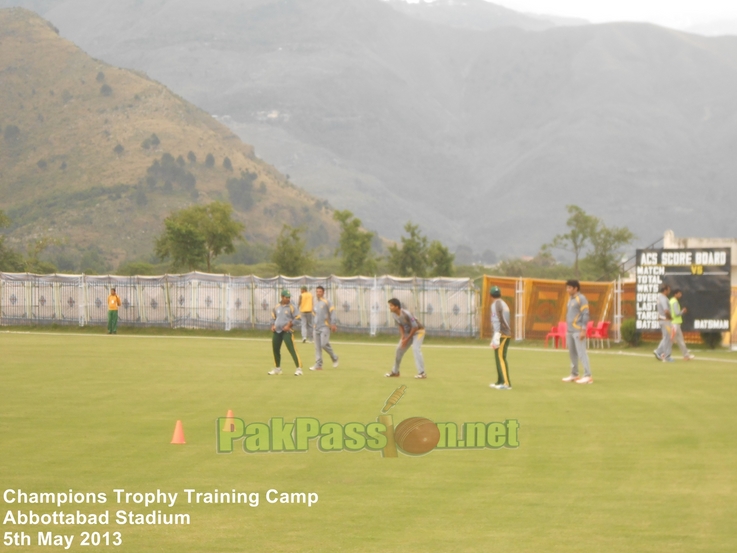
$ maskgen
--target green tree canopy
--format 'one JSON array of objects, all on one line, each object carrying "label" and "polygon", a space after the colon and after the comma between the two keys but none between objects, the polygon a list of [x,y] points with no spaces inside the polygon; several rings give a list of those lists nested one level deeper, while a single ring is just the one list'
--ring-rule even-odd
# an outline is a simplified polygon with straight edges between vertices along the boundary
[{"label": "green tree canopy", "polygon": [[[566,223],[569,229],[568,233],[555,236],[550,244],[545,244],[540,252],[545,253],[550,248],[560,248],[571,252],[575,255],[573,268],[574,274],[578,279],[583,272],[585,277],[593,279],[600,278],[612,279],[619,275],[619,271],[621,248],[629,244],[635,239],[635,235],[626,227],[608,227],[596,216],[588,215],[581,207],[570,204],[567,208],[569,217]],[[582,255],[588,250],[586,257]]]},{"label": "green tree canopy", "polygon": [[626,227],[608,227],[600,223],[590,238],[593,250],[583,259],[582,265],[586,267],[588,272],[593,273],[594,278],[601,278],[611,280],[619,276],[621,271],[621,248],[629,244],[635,239],[635,235]]},{"label": "green tree canopy", "polygon": [[438,241],[434,241],[428,245],[428,239],[420,231],[418,225],[407,222],[404,228],[406,235],[401,238],[401,248],[396,244],[389,247],[388,263],[390,272],[399,276],[408,277],[418,277],[435,276],[450,276],[454,273],[453,265],[454,257],[447,248]]},{"label": "green tree canopy", "polygon": [[295,228],[285,224],[282,228],[272,255],[272,260],[277,266],[277,270],[279,274],[287,276],[299,276],[308,273],[314,265],[312,253],[306,250],[306,242],[301,235],[305,230],[301,228]]},{"label": "green tree canopy", "polygon": [[172,269],[177,270],[185,269],[194,270],[202,267],[206,260],[207,256],[204,236],[197,227],[174,216],[170,216],[164,221],[165,229],[163,234],[157,238],[155,245],[155,252],[157,257],[162,260],[171,259]]},{"label": "green tree canopy", "polygon": [[573,268],[575,277],[580,278],[579,260],[583,251],[590,240],[596,229],[599,222],[598,218],[585,213],[583,209],[575,205],[568,205],[566,208],[569,214],[569,219],[565,222],[569,229],[568,233],[556,235],[553,239],[550,244],[543,246],[543,250],[550,247],[568,251],[574,253],[574,263]]},{"label": "green tree canopy", "polygon": [[[5,237],[0,234],[0,271],[9,272],[20,272],[25,270],[23,259],[22,255],[16,252],[5,245]],[[0,211],[0,229],[9,227],[12,222],[1,209]]]},{"label": "green tree canopy", "polygon": [[428,259],[431,267],[430,276],[435,277],[448,277],[453,276],[454,270],[453,264],[454,262],[454,255],[450,253],[448,248],[438,241],[433,241],[430,245],[428,251]]},{"label": "green tree canopy", "polygon": [[376,262],[372,250],[372,243],[375,233],[361,230],[361,220],[354,217],[350,210],[343,211],[335,211],[333,217],[340,224],[341,232],[337,253],[341,254],[341,268],[344,276],[365,275],[370,275],[376,271]]},{"label": "green tree canopy", "polygon": [[390,272],[399,276],[406,277],[426,277],[428,266],[428,239],[420,233],[419,226],[408,222],[404,225],[404,229],[408,236],[402,236],[401,241],[402,247],[400,248],[395,244],[389,247],[388,263]]},{"label": "green tree canopy", "polygon": [[213,202],[205,206],[197,205],[174,212],[164,221],[165,229],[156,241],[155,248],[156,255],[161,259],[171,259],[173,268],[177,269],[186,268],[192,271],[205,265],[208,272],[212,270],[212,262],[221,254],[234,252],[234,241],[240,239],[244,228],[243,224],[232,219],[232,205],[221,202]]},{"label": "green tree canopy", "polygon": [[51,246],[60,245],[60,240],[46,236],[41,238],[33,241],[27,247],[27,258],[23,261],[24,267],[24,271],[31,273],[42,274],[49,274],[57,272],[57,268],[55,264],[48,261],[41,260],[40,255]]}]

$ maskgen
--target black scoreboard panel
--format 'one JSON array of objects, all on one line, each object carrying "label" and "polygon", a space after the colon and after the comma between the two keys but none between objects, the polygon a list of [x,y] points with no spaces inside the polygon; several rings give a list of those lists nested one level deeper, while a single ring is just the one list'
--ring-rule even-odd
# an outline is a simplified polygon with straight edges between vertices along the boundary
[{"label": "black scoreboard panel", "polygon": [[672,291],[679,288],[682,292],[680,306],[688,308],[683,317],[682,331],[730,331],[731,273],[731,248],[705,248],[703,249],[675,249],[637,250],[636,281],[637,330],[658,330],[657,301],[658,291],[661,284],[668,284]]}]

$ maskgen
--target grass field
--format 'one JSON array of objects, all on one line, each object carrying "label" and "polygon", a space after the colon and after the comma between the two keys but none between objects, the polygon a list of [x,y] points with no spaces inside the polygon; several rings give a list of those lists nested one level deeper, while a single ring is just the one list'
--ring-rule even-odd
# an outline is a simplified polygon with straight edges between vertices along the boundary
[{"label": "grass field", "polygon": [[[492,391],[487,385],[496,378],[490,349],[479,344],[427,341],[424,351],[429,379],[416,381],[411,353],[405,357],[401,379],[384,379],[394,353],[392,343],[334,339],[341,367],[294,378],[292,364],[283,361],[284,376],[266,376],[272,365],[269,342],[262,338],[223,339],[216,337],[31,333],[0,333],[0,489],[30,492],[105,492],[107,504],[65,506],[1,504],[4,519],[9,511],[111,513],[111,524],[105,527],[4,525],[2,532],[30,534],[32,545],[7,550],[38,551],[50,549],[36,544],[38,531],[77,535],[70,550],[112,550],[138,552],[350,551],[617,552],[737,552],[737,433],[735,429],[736,353],[703,351],[694,362],[657,363],[647,349],[591,354],[595,385],[561,384],[568,371],[567,356],[559,351],[510,347],[509,358],[513,391]],[[420,415],[437,422],[520,421],[519,448],[436,451],[420,457],[383,458],[378,452],[321,452],[313,445],[308,453],[215,453],[215,419],[230,410],[247,422],[314,417],[323,422],[373,422],[397,385],[406,384],[406,394],[390,412],[396,421]],[[186,504],[183,489],[259,492],[260,506]],[[114,524],[114,513],[121,509],[145,514],[155,510],[190,514],[189,526]],[[175,507],[116,504],[113,488],[132,492],[178,492]],[[79,545],[81,531],[122,532],[122,546],[86,547]],[[265,495],[267,491],[319,493],[317,505],[267,503]],[[183,422],[187,445],[170,445],[176,420]],[[299,344],[305,367],[313,360],[311,349]]]}]

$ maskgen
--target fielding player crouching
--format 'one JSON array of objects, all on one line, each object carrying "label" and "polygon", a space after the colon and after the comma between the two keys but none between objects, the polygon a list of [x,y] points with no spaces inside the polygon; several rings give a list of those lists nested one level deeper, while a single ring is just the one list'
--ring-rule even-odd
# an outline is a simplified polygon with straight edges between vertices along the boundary
[{"label": "fielding player crouching", "polygon": [[424,326],[406,309],[402,309],[400,301],[395,298],[391,298],[388,302],[390,310],[400,331],[400,341],[397,347],[394,365],[392,371],[384,376],[389,377],[400,377],[399,369],[402,358],[411,345],[413,350],[416,366],[418,373],[414,378],[423,379],[427,378],[425,370],[421,347],[425,334]]}]

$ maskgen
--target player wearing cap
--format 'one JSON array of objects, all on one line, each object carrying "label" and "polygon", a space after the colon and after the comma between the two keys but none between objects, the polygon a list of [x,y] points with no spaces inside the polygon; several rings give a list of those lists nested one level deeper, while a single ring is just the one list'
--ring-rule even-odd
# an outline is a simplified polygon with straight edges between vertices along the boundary
[{"label": "player wearing cap", "polygon": [[295,320],[299,320],[299,314],[292,303],[289,291],[285,289],[281,293],[281,302],[272,311],[272,345],[274,357],[275,368],[267,373],[270,375],[278,375],[282,373],[280,366],[281,358],[281,346],[284,342],[296,365],[296,376],[302,375],[302,364],[296,352],[293,337],[293,327]]},{"label": "player wearing cap", "polygon": [[490,294],[494,299],[491,306],[491,320],[493,335],[490,345],[494,350],[495,359],[498,378],[496,384],[491,384],[490,387],[502,390],[510,390],[512,389],[508,371],[507,354],[508,346],[511,339],[510,316],[510,311],[506,302],[501,299],[501,292],[498,286],[492,286],[490,289]]},{"label": "player wearing cap", "polygon": [[[569,296],[566,321],[567,325],[567,334],[566,338],[571,362],[571,374],[561,380],[565,382],[575,382],[579,384],[592,384],[593,380],[586,348],[586,336],[587,324],[590,318],[588,301],[584,295],[580,293],[580,282],[572,279],[566,282],[566,291]],[[579,361],[584,369],[584,376],[579,377]]]},{"label": "player wearing cap", "polygon": [[314,338],[316,361],[314,366],[310,367],[311,371],[322,370],[323,362],[322,350],[324,349],[330,357],[333,363],[333,367],[338,367],[339,359],[331,347],[330,340],[331,331],[337,331],[337,326],[335,325],[334,308],[330,302],[324,296],[325,291],[323,286],[316,286],[316,292],[317,298],[314,305],[314,319],[315,323],[314,334]]},{"label": "player wearing cap", "polygon": [[402,308],[399,299],[393,298],[388,301],[390,310],[400,331],[400,341],[396,349],[395,362],[391,373],[386,373],[386,377],[400,377],[400,364],[404,355],[411,345],[413,350],[416,366],[418,373],[414,378],[423,379],[427,378],[424,365],[424,361],[421,350],[421,346],[424,339],[425,333],[424,326],[407,310]]}]

